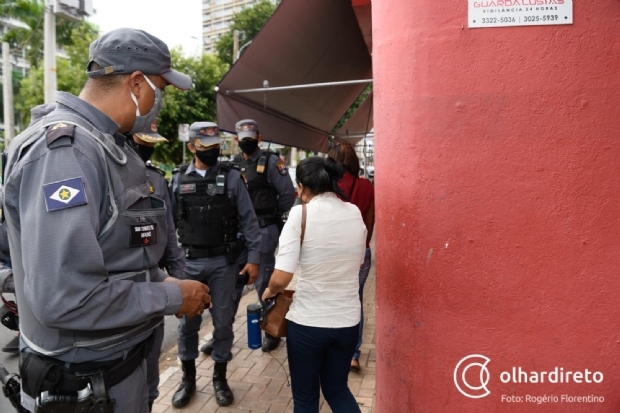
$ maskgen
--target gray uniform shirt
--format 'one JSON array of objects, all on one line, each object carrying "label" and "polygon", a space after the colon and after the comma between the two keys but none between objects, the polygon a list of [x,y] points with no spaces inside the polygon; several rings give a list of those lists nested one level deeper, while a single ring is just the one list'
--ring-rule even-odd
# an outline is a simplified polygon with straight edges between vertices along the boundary
[{"label": "gray uniform shirt", "polygon": [[166,247],[163,264],[165,264],[170,275],[180,279],[183,279],[183,270],[185,263],[185,254],[178,242],[172,210],[172,206],[169,194],[167,181],[155,167],[147,164],[147,175],[149,182],[152,186],[152,190],[151,195],[155,197],[163,200],[167,208],[168,233],[166,243]]},{"label": "gray uniform shirt", "polygon": [[[80,128],[75,128],[73,144],[49,149],[44,137],[33,143],[26,153],[12,167],[5,188],[5,208],[20,311],[26,305],[26,313],[34,315],[40,324],[51,330],[85,332],[132,327],[164,315],[176,314],[182,306],[181,289],[175,283],[139,282],[109,278],[107,267],[114,263],[106,262],[99,235],[109,218],[111,207],[108,189],[106,169],[99,147],[92,137]],[[100,131],[114,136],[125,156],[137,156],[133,150],[122,143],[125,138],[115,133],[119,127],[114,121],[90,104],[70,94],[60,92],[55,95],[59,109],[68,110],[86,119]],[[86,203],[48,212],[44,190],[47,184],[78,178],[84,183]],[[104,349],[92,350],[81,346],[56,357],[62,361],[75,362],[109,359],[133,347],[146,337],[134,335],[124,342]],[[140,174],[146,182],[145,164],[141,162],[141,170],[134,161],[130,166],[119,167],[125,174]],[[37,332],[37,337],[28,337],[43,346],[48,336]],[[152,281],[159,281],[167,276],[160,270]],[[14,145],[9,145],[9,153],[15,150]],[[117,263],[123,263],[123,257],[118,257]]]},{"label": "gray uniform shirt", "polygon": [[[239,219],[240,228],[245,238],[248,251],[248,263],[258,264],[260,261],[261,241],[262,237],[255,212],[244,181],[239,170],[231,169],[227,176],[227,194],[233,204],[236,205]],[[176,224],[178,213],[178,200],[177,196],[178,190],[180,173],[178,172],[173,175],[171,186],[171,198],[174,218]],[[192,161],[188,167],[184,174],[194,174],[200,177]],[[218,173],[219,162],[206,172],[205,178],[212,174]]]}]

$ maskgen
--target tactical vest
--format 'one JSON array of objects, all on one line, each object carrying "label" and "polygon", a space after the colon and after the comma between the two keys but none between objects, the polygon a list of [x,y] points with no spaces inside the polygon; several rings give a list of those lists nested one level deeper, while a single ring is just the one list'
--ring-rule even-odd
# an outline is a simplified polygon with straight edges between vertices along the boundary
[{"label": "tactical vest", "polygon": [[[247,181],[248,189],[256,215],[260,217],[269,216],[274,216],[278,214],[278,194],[275,188],[268,183],[267,177],[269,160],[274,154],[270,152],[264,152],[255,160],[249,159],[241,161],[242,171]],[[259,166],[262,171],[259,171]]]},{"label": "tactical vest", "polygon": [[220,167],[216,174],[210,173],[205,178],[197,174],[186,174],[187,164],[179,166],[179,179],[177,191],[178,207],[178,233],[181,244],[186,248],[209,248],[224,245],[236,241],[239,228],[237,209],[230,199],[227,193],[227,179],[232,165],[228,163],[220,163]]},{"label": "tactical vest", "polygon": [[[113,136],[103,134],[81,117],[69,111],[58,109],[36,122],[11,143],[7,169],[7,178],[14,166],[31,147],[46,139],[47,128],[60,122],[78,127],[92,137],[106,167],[109,205],[106,222],[102,223],[98,238],[107,274],[102,276],[102,283],[107,279],[119,279],[137,282],[149,282],[158,272],[158,261],[163,256],[167,239],[166,207],[162,200],[150,196],[143,171],[144,163],[130,147],[121,148],[116,144]],[[160,325],[163,319],[157,317],[138,325],[106,330],[80,331],[49,328],[39,322],[23,297],[24,279],[25,274],[22,262],[22,251],[12,251],[17,296],[19,301],[19,308],[21,337],[31,349],[48,356],[63,354],[74,348],[84,348],[98,350],[109,348],[136,338]],[[58,142],[50,141],[48,136],[46,144],[51,151]]]}]

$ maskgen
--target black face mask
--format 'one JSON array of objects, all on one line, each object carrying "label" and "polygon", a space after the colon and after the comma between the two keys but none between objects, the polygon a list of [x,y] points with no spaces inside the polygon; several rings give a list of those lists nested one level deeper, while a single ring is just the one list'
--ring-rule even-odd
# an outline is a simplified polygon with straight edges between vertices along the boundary
[{"label": "black face mask", "polygon": [[250,155],[254,154],[258,148],[258,140],[254,139],[250,140],[243,140],[239,142],[239,146],[240,148],[245,154]]},{"label": "black face mask", "polygon": [[200,151],[196,150],[195,154],[198,159],[207,166],[212,167],[216,164],[220,153],[220,149],[218,148],[208,150]]},{"label": "black face mask", "polygon": [[150,159],[153,153],[155,148],[153,147],[148,146],[139,144],[136,144],[136,149],[139,155],[145,163]]}]

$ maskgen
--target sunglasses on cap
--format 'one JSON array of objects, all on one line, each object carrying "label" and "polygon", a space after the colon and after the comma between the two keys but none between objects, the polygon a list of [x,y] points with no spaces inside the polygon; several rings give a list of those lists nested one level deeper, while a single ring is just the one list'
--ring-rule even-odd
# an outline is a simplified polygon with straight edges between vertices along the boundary
[{"label": "sunglasses on cap", "polygon": [[207,136],[214,136],[219,135],[219,128],[217,127],[204,127],[206,128],[201,128],[198,133],[198,135]]},{"label": "sunglasses on cap", "polygon": [[246,123],[239,125],[235,128],[238,132],[243,131],[256,131],[257,129],[257,125],[254,123]]}]

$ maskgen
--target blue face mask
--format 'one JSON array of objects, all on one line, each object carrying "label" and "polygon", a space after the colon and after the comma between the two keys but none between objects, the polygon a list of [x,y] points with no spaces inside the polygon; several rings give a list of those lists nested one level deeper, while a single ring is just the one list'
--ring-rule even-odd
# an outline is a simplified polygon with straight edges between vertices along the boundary
[{"label": "blue face mask", "polygon": [[152,108],[146,115],[142,116],[140,114],[138,103],[136,96],[131,91],[131,97],[136,105],[136,117],[132,129],[127,133],[130,135],[147,130],[153,121],[155,121],[163,105],[162,98],[162,91],[151,82],[148,77],[144,76],[145,80],[154,91],[155,93],[155,100]]}]

